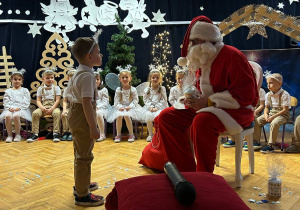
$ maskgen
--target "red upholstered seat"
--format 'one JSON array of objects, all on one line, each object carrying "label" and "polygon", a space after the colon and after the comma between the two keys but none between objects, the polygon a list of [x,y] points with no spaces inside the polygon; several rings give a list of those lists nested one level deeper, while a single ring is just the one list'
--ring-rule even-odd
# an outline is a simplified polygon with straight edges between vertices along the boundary
[{"label": "red upholstered seat", "polygon": [[115,186],[106,198],[105,206],[107,210],[159,210],[194,209],[202,209],[215,210],[219,209],[226,210],[237,210],[250,209],[240,198],[236,193],[221,176],[205,172],[183,172],[183,176],[195,186],[196,192],[196,201],[190,206],[183,206],[175,197],[173,188],[166,174],[152,175],[136,177],[116,182]]}]

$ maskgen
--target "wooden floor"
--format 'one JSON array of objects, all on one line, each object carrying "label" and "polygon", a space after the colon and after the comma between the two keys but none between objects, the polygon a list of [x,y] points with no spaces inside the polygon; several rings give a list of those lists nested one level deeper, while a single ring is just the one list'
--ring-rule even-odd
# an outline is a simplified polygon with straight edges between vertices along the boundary
[{"label": "wooden floor", "polygon": [[[72,142],[64,142],[54,143],[50,140],[43,140],[28,144],[25,140],[17,143],[6,143],[0,140],[0,209],[39,209],[84,209],[74,205],[74,197],[72,193],[73,179],[73,151]],[[279,209],[300,209],[300,154],[290,154],[278,152],[266,155],[259,152],[255,152],[255,174],[249,174],[248,163],[248,154],[243,151],[242,164],[242,172],[244,179],[242,188],[236,190],[234,179],[234,154],[235,148],[222,148],[221,149],[221,158],[220,167],[215,168],[215,174],[222,175],[226,180],[235,190],[245,203],[252,209],[270,209],[274,210]],[[114,143],[110,137],[103,142],[96,142],[94,150],[95,159],[92,165],[92,181],[97,181],[101,188],[94,192],[105,196],[111,191],[116,181],[136,176],[154,174],[152,170],[143,167],[137,163],[141,155],[142,150],[148,144],[145,140],[138,139],[135,143],[130,143],[123,141],[118,144]],[[282,196],[278,199],[273,201],[279,201],[280,203],[272,205],[270,197],[259,196],[259,194],[267,193],[268,173],[266,167],[266,161],[270,158],[280,158],[286,165],[286,171],[282,177],[283,183]],[[249,203],[247,199],[261,200],[266,199],[271,202],[262,204]],[[103,205],[96,209],[104,209]],[[290,142],[290,133],[289,135],[287,142]],[[258,186],[259,190],[252,188]]]}]

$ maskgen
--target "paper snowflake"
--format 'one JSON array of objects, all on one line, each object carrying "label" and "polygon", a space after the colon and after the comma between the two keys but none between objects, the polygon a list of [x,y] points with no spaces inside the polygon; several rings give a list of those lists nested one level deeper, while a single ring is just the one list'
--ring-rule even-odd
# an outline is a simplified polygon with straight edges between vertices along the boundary
[{"label": "paper snowflake", "polygon": [[201,5],[200,10],[203,11],[204,9],[203,5],[202,7]]},{"label": "paper snowflake", "polygon": [[277,7],[280,9],[283,9],[284,5],[282,1],[281,3],[279,3]]}]

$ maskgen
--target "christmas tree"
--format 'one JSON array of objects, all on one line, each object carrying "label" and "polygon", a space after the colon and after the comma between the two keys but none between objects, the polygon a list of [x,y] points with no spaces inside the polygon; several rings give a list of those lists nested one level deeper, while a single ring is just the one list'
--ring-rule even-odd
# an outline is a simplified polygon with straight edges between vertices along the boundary
[{"label": "christmas tree", "polygon": [[119,74],[119,71],[117,70],[117,66],[122,66],[120,67],[124,68],[129,64],[132,66],[131,71],[132,80],[131,83],[133,85],[137,85],[140,81],[141,80],[136,78],[136,66],[134,66],[135,60],[135,55],[133,52],[135,48],[134,46],[129,46],[128,44],[133,42],[133,38],[129,36],[128,37],[127,29],[125,29],[124,25],[121,24],[121,20],[118,16],[116,17],[118,24],[119,33],[112,35],[111,39],[113,42],[107,44],[107,49],[109,53],[108,61],[103,72],[103,76],[109,73],[114,73]]},{"label": "christmas tree", "polygon": [[170,32],[166,31],[162,32],[164,33],[160,33],[155,36],[155,40],[154,40],[152,52],[153,58],[153,62],[152,64],[157,67],[156,68],[160,70],[163,76],[164,87],[165,86],[167,90],[168,93],[170,89],[170,88],[175,85],[174,70],[169,66],[169,62],[168,55],[171,54],[170,48],[171,48],[168,37]]}]

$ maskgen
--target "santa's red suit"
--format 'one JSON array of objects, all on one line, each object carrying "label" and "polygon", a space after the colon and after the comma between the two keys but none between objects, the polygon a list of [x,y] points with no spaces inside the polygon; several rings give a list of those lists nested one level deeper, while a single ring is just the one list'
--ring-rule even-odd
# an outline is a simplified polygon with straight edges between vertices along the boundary
[{"label": "santa's red suit", "polygon": [[[256,104],[258,99],[258,93],[254,73],[245,56],[237,49],[219,42],[217,45],[218,50],[217,55],[211,64],[207,68],[198,70],[197,73],[200,78],[196,86],[202,93],[207,96],[214,105],[201,109],[197,112],[191,108],[182,110],[178,110],[173,107],[168,108],[162,111],[158,117],[154,119],[154,126],[156,130],[151,143],[145,147],[139,163],[155,169],[163,171],[164,164],[168,161],[174,162],[180,171],[202,171],[213,172],[215,163],[217,142],[219,134],[227,130],[231,135],[241,131],[245,127],[249,126],[254,119],[253,108]],[[197,167],[193,155],[190,138],[192,140],[197,161]]]}]

